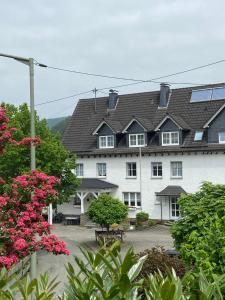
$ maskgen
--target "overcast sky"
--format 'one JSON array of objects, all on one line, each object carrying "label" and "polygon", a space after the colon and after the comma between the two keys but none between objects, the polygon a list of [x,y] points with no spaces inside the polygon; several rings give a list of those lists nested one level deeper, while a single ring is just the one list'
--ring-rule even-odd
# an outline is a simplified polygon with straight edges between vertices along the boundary
[{"label": "overcast sky", "polygon": [[[12,1],[2,0],[0,10],[0,52],[29,57],[33,57],[38,61],[47,65],[89,72],[128,77],[147,79],[193,67],[215,61],[225,59],[225,0],[219,0],[124,0],[28,0]],[[47,69],[42,69],[35,67],[35,102],[39,103],[56,99],[96,88],[107,87],[122,84],[127,82],[117,80],[89,77]],[[28,68],[24,65],[12,60],[0,57],[0,96],[2,101],[18,104],[29,101],[29,87]],[[206,83],[211,82],[225,82],[225,62],[212,67],[170,78],[170,81],[179,82]],[[72,114],[78,99],[77,97],[67,100],[37,107],[39,116],[49,118],[58,117]],[[119,94],[159,89],[159,84],[147,83],[119,89]],[[91,93],[82,97],[92,97]],[[104,96],[101,92],[97,96]]]}]

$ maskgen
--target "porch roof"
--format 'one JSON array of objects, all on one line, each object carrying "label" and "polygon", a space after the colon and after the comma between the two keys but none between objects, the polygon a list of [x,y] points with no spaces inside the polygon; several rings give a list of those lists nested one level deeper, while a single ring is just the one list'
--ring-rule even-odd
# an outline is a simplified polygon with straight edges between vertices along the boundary
[{"label": "porch roof", "polygon": [[78,190],[91,189],[99,190],[103,189],[110,189],[117,188],[118,186],[114,184],[108,182],[97,178],[83,178],[82,180],[81,178],[81,183],[79,188],[78,189]]},{"label": "porch roof", "polygon": [[156,195],[159,196],[178,196],[182,193],[186,193],[184,189],[181,186],[169,185],[161,191],[160,192],[156,192]]}]

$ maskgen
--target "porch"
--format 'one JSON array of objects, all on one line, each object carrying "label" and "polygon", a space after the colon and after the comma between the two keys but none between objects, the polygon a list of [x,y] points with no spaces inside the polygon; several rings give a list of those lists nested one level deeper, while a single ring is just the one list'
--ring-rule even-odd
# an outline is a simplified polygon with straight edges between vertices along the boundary
[{"label": "porch", "polygon": [[156,196],[160,204],[160,217],[161,221],[166,220],[175,220],[179,218],[180,216],[180,209],[179,205],[177,201],[180,196],[182,193],[186,193],[184,189],[180,186],[177,186],[169,185],[161,191],[160,192],[156,192]]}]

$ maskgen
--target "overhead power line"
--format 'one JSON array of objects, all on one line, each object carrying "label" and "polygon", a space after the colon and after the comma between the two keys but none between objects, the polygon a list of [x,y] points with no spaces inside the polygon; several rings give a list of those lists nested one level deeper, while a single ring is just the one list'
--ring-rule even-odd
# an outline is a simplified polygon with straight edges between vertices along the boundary
[{"label": "overhead power line", "polygon": [[44,64],[41,64],[37,62],[35,62],[37,66],[44,67],[55,70],[60,71],[68,72],[82,75],[98,77],[112,79],[128,81],[139,82],[152,82],[156,80],[162,79],[179,75],[189,72],[208,67],[221,63],[225,62],[225,58],[221,60],[202,65],[196,67],[190,68],[177,72],[165,75],[164,75],[150,79],[145,79],[147,80],[142,79],[138,79],[134,78],[117,76],[101,74],[86,72],[75,70],[57,67],[53,66],[49,66]]}]

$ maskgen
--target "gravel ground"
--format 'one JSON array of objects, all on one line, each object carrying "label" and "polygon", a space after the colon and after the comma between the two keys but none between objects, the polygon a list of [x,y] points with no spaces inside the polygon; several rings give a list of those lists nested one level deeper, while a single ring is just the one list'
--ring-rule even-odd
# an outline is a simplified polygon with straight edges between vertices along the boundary
[{"label": "gravel ground", "polygon": [[[57,278],[61,283],[57,290],[59,294],[63,290],[64,284],[67,280],[66,273],[64,266],[67,262],[73,262],[73,256],[76,255],[82,257],[79,247],[83,247],[92,250],[96,250],[95,236],[94,229],[88,229],[83,227],[77,226],[65,226],[60,224],[54,226],[53,233],[59,238],[66,242],[67,246],[71,253],[71,255],[67,256],[61,255],[57,256],[43,252],[38,253],[38,273],[43,273],[47,271],[51,277],[57,276]],[[132,231],[126,232],[122,248],[122,252],[125,252],[128,248],[132,246],[136,252],[142,251],[142,250],[156,246],[162,246],[166,249],[173,247],[173,241],[167,226],[157,225],[147,230],[139,231]]]}]

